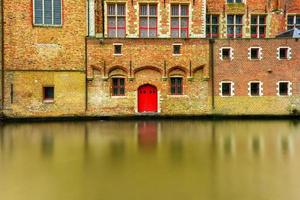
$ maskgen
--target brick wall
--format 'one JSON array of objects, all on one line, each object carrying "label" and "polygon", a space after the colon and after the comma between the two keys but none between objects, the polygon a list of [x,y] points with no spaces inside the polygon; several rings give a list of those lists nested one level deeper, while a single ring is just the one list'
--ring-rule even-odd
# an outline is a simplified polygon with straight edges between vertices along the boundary
[{"label": "brick wall", "polygon": [[[215,85],[214,89],[216,98],[216,112],[224,114],[289,114],[292,109],[300,110],[300,103],[299,99],[300,93],[300,75],[298,69],[300,65],[300,45],[299,41],[291,39],[245,39],[243,40],[216,40],[214,52],[215,56]],[[231,97],[219,97],[220,90],[219,83],[222,81],[234,81],[235,96]],[[277,96],[277,81],[288,81],[292,82],[292,96],[288,97],[281,97]],[[263,84],[263,96],[257,97],[252,97],[248,96],[248,85],[249,81],[261,81]],[[290,47],[292,51],[292,56],[290,60],[277,60],[277,48],[281,46]],[[262,60],[248,60],[248,47],[262,47]],[[220,49],[223,47],[229,47],[233,48],[234,55],[232,61],[226,60],[222,61],[219,57]]]}]

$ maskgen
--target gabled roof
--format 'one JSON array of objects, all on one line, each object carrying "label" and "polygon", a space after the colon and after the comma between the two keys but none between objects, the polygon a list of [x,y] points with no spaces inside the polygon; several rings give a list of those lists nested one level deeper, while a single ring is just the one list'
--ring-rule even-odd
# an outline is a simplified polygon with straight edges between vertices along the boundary
[{"label": "gabled roof", "polygon": [[299,38],[300,40],[300,30],[296,28],[292,28],[294,29],[291,29],[276,36],[276,38]]}]

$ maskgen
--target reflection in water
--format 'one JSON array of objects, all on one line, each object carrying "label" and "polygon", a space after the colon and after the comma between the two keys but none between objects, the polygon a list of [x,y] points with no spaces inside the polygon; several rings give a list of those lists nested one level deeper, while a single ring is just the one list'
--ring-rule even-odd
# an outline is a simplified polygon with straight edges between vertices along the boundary
[{"label": "reflection in water", "polygon": [[[21,200],[26,199],[35,200],[70,199],[74,200],[89,199],[137,199],[150,200],[154,199],[191,200],[201,199],[216,200],[242,199],[249,200],[262,200],[266,199],[279,200],[285,199],[292,200],[299,200],[300,177],[299,179],[300,159],[300,127],[297,123],[288,121],[136,121],[98,121],[100,122],[8,124],[0,128],[0,199],[11,200]],[[6,156],[11,154],[13,148],[13,156]],[[44,158],[50,158],[46,163]]]}]

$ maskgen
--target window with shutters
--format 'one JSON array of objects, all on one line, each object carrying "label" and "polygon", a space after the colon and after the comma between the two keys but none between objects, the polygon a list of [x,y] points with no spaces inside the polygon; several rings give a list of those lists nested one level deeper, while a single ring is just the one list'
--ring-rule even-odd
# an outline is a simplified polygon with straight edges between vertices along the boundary
[{"label": "window with shutters", "polygon": [[61,26],[62,24],[62,0],[33,0],[33,5],[34,25],[38,25]]},{"label": "window with shutters", "polygon": [[124,96],[125,94],[125,79],[123,78],[112,78],[112,95],[115,96]]},{"label": "window with shutters", "polygon": [[182,95],[183,93],[182,77],[173,77],[169,80],[171,80],[171,95]]},{"label": "window with shutters", "polygon": [[155,4],[141,4],[140,7],[140,37],[145,38],[153,38],[157,37],[157,5]]},{"label": "window with shutters", "polygon": [[206,15],[206,34],[207,38],[218,38],[219,36],[219,16],[217,15]]},{"label": "window with shutters", "polygon": [[292,28],[296,28],[300,29],[300,15],[288,15],[287,18],[287,30],[294,29]]},{"label": "window with shutters", "polygon": [[108,37],[116,38],[117,37],[123,38],[126,34],[126,11],[125,4],[108,4],[107,7],[107,13],[108,31]]},{"label": "window with shutters", "polygon": [[243,16],[241,15],[227,15],[227,37],[230,38],[240,38],[242,37],[243,21]]},{"label": "window with shutters", "polygon": [[176,4],[178,5],[171,5],[171,37],[174,38],[187,38],[189,34],[189,9],[188,5]]},{"label": "window with shutters", "polygon": [[251,38],[265,38],[266,36],[266,16],[264,15],[252,15],[251,18]]}]

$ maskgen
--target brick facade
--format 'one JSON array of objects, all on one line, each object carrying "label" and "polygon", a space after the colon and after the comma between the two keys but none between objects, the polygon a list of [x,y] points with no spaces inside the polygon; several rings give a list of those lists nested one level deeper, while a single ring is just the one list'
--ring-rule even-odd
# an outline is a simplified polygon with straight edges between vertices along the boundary
[{"label": "brick facade", "polygon": [[[98,0],[62,0],[62,25],[35,25],[34,20],[34,0],[4,0],[4,76],[2,90],[4,104],[3,113],[9,117],[87,116],[120,116],[138,115],[138,88],[148,83],[157,89],[158,115],[205,115],[214,114],[237,115],[269,114],[286,115],[298,113],[300,109],[299,81],[297,68],[300,64],[299,42],[294,39],[274,39],[278,34],[287,30],[288,16],[300,15],[300,0],[284,0],[244,0],[244,3],[228,3],[224,0],[172,0],[168,1],[158,0],[145,1],[139,0],[112,0],[108,1]],[[157,35],[153,38],[141,38],[140,27],[140,6],[146,3],[157,6]],[[108,25],[108,5],[113,3],[124,4],[125,32],[124,37],[114,38],[109,36],[108,26],[114,26],[121,22],[117,20]],[[185,20],[171,23],[172,5],[180,5],[187,6],[188,12],[183,15],[188,22],[186,38],[174,38],[171,27],[178,23],[185,28]],[[241,15],[242,38],[228,38],[228,15]],[[251,39],[251,16],[264,16],[265,32],[261,35],[265,38]],[[209,15],[218,16],[218,38],[210,41],[207,37],[207,19]],[[125,82],[125,95],[113,96],[112,78],[123,78]],[[223,81],[234,83],[234,97],[221,97],[219,84]],[[278,97],[278,81],[291,81],[292,94],[284,97]],[[262,85],[261,96],[249,97],[248,84],[252,81],[259,81]],[[171,94],[171,78],[182,78],[183,93],[179,95]],[[277,47],[288,47],[291,51],[291,58],[286,60],[278,60]],[[50,102],[44,101],[44,87],[48,86],[54,87],[54,99]],[[232,49],[231,60],[220,60],[220,51],[223,47]],[[249,61],[249,51],[251,47],[259,48],[260,59]],[[174,54],[174,45],[180,45],[180,55]],[[121,45],[121,53],[116,53],[115,45]],[[180,35],[186,31],[180,29]]]}]

